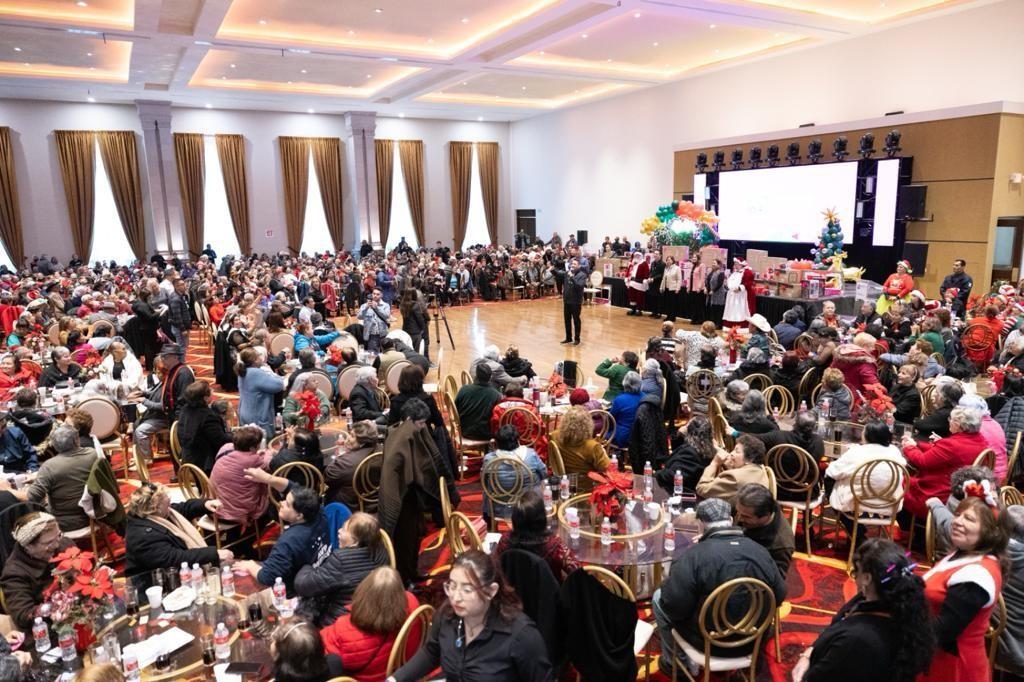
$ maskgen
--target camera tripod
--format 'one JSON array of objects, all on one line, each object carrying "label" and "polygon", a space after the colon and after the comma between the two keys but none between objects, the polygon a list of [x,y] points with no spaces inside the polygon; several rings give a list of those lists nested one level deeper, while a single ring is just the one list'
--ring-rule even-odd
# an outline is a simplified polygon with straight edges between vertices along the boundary
[{"label": "camera tripod", "polygon": [[453,352],[455,348],[453,336],[443,307],[437,294],[431,293],[429,297],[428,309],[433,308],[433,318],[435,325],[435,336],[439,345],[441,344],[440,327],[440,322],[443,321]]}]

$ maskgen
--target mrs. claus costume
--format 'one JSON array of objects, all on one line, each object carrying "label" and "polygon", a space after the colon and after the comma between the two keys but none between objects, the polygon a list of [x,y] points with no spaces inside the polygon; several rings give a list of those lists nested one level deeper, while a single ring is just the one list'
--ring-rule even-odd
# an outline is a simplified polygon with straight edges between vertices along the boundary
[{"label": "mrs. claus costume", "polygon": [[643,254],[639,252],[634,252],[627,274],[627,296],[630,308],[629,315],[641,315],[645,304],[645,293],[648,286],[647,281],[650,275],[650,268]]},{"label": "mrs. claus costume", "polygon": [[727,293],[723,317],[723,327],[739,326],[746,327],[750,316],[755,313],[756,295],[754,291],[754,272],[743,259],[734,258],[734,270],[729,276],[726,282]]},{"label": "mrs. claus costume", "polygon": [[905,303],[909,301],[909,295],[915,289],[911,266],[908,260],[902,260],[897,263],[897,272],[890,275],[883,284],[882,294],[878,300],[876,307],[876,311],[880,316],[887,311],[893,301],[898,299]]}]

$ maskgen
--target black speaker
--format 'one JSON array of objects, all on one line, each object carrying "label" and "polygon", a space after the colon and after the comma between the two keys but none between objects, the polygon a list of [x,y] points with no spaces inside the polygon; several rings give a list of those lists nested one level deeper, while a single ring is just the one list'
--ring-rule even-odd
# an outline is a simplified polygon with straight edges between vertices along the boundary
[{"label": "black speaker", "polygon": [[897,203],[896,220],[910,219],[923,219],[927,216],[926,209],[927,185],[906,185],[899,188]]},{"label": "black speaker", "polygon": [[568,360],[563,361],[563,381],[569,386],[575,388],[576,386],[577,372],[577,362],[572,360]]},{"label": "black speaker", "polygon": [[588,230],[578,230],[576,238],[577,244],[581,246],[588,242]]},{"label": "black speaker", "polygon": [[[925,242],[906,241],[904,245],[903,252],[903,258],[909,261],[913,270],[914,277],[919,277],[924,274],[928,256],[929,244]],[[895,264],[892,264],[892,271],[895,272]]]}]

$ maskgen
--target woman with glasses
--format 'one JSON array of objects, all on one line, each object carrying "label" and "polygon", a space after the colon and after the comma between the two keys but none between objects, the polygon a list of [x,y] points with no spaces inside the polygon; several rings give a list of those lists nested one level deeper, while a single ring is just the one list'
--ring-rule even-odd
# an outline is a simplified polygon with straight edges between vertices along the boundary
[{"label": "woman with glasses", "polygon": [[469,550],[455,559],[448,580],[444,586],[447,600],[436,613],[425,643],[410,661],[389,678],[387,682],[410,682],[421,679],[439,666],[447,680],[486,680],[490,682],[532,682],[550,679],[552,672],[543,640],[531,620],[522,613],[519,600],[496,565],[488,555],[478,550]]},{"label": "woman with glasses", "polygon": [[60,551],[72,545],[71,541],[63,537],[55,517],[48,513],[35,511],[18,518],[13,528],[14,548],[4,564],[0,582],[8,614],[19,629],[28,632],[33,624],[36,607],[43,602],[42,594],[52,581],[50,560]]}]

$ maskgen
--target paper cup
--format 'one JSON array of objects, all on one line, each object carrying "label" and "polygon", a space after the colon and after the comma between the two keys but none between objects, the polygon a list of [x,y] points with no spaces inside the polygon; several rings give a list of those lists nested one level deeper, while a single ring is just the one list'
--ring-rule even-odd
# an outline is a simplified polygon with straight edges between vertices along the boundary
[{"label": "paper cup", "polygon": [[151,609],[158,609],[161,607],[163,595],[163,586],[153,586],[144,591],[148,600]]}]

